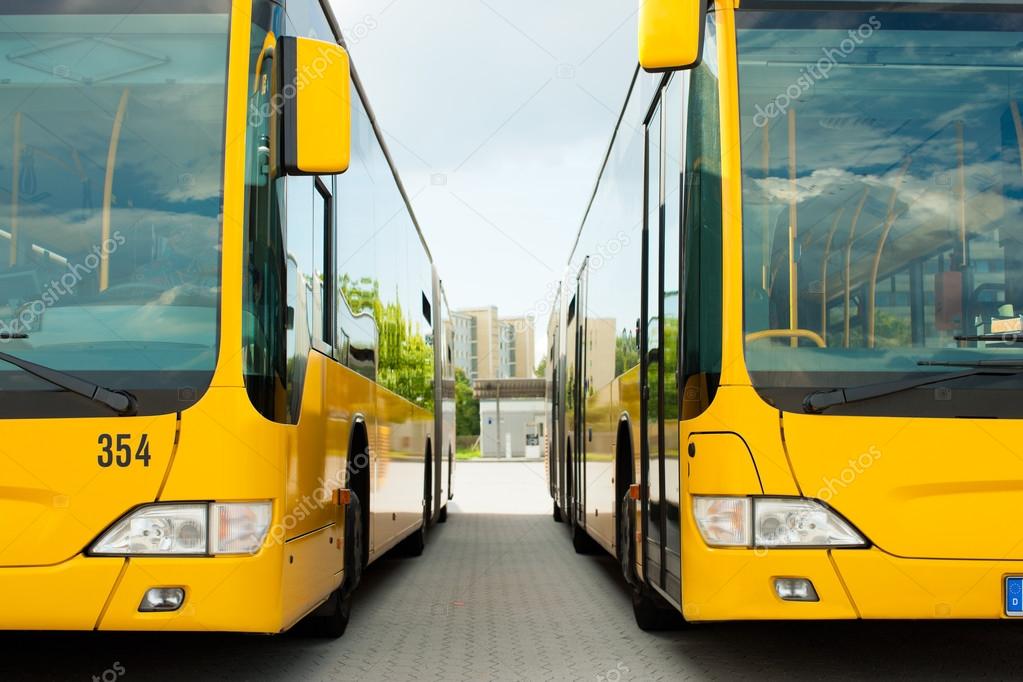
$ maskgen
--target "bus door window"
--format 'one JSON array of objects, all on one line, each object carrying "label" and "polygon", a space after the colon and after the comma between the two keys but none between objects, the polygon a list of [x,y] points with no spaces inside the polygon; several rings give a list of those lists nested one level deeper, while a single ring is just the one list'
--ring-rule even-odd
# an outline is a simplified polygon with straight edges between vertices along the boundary
[{"label": "bus door window", "polygon": [[665,526],[665,570],[667,578],[665,589],[671,594],[681,594],[681,535],[680,402],[679,388],[680,324],[681,251],[682,159],[683,100],[689,75],[683,72],[673,77],[666,88],[662,105],[664,140],[663,160],[661,168],[663,188],[663,270],[661,290],[662,306],[662,391],[661,400],[663,439]]},{"label": "bus door window", "polygon": [[333,245],[334,238],[332,177],[316,179],[313,198],[313,272],[315,321],[314,326],[316,340],[324,344],[323,348],[329,355],[333,339],[333,307],[332,264],[334,252]]}]

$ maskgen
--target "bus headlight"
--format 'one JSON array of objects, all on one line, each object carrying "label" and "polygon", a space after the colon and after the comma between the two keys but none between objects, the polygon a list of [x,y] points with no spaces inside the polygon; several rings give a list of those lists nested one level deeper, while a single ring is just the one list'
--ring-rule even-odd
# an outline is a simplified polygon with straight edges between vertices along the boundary
[{"label": "bus headlight", "polygon": [[255,554],[265,540],[270,524],[272,505],[268,502],[252,503],[153,504],[137,509],[121,519],[99,538],[90,549],[90,554],[114,556],[155,556],[237,554]]},{"label": "bus headlight", "polygon": [[867,544],[865,540],[845,519],[815,500],[796,498],[759,498],[754,501],[755,534],[754,541],[758,547],[787,547],[800,546],[837,547],[861,547]]},{"label": "bus headlight", "polygon": [[693,511],[697,526],[704,540],[709,546],[726,547],[802,548],[811,547],[865,547],[870,543],[844,519],[819,501],[803,498],[729,497],[695,496],[693,500]]},{"label": "bus headlight", "polygon": [[272,508],[269,502],[249,504],[231,504],[219,503],[210,505],[210,553],[215,555],[226,554],[253,554],[257,552],[265,539],[270,525]]},{"label": "bus headlight", "polygon": [[693,507],[697,525],[706,543],[711,546],[748,546],[750,541],[750,519],[751,497],[694,497]]},{"label": "bus headlight", "polygon": [[160,504],[140,508],[118,521],[92,547],[92,553],[111,555],[191,555],[207,553],[207,504]]}]

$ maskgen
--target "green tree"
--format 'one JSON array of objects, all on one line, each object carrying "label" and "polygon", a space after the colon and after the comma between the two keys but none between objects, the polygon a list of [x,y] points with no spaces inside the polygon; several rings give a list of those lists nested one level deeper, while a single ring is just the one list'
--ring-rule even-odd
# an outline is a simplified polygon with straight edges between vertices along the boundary
[{"label": "green tree", "polygon": [[456,436],[478,436],[480,432],[480,406],[479,401],[474,395],[471,381],[462,369],[456,369]]},{"label": "green tree", "polygon": [[546,357],[544,357],[537,366],[535,370],[535,378],[545,378],[548,362]]},{"label": "green tree", "polygon": [[420,326],[407,320],[400,304],[400,296],[396,290],[394,302],[384,303],[381,299],[379,282],[368,278],[353,281],[347,274],[341,278],[340,287],[353,313],[358,314],[372,312],[378,329],[378,368],[377,381],[382,386],[426,409],[432,410],[434,405],[434,353],[432,345],[427,340]]},{"label": "green tree", "polygon": [[353,314],[371,313],[375,312],[375,303],[380,300],[379,283],[370,278],[366,277],[354,281],[347,272],[341,277],[340,287]]},{"label": "green tree", "polygon": [[638,341],[634,333],[627,331],[623,331],[616,339],[615,370],[616,376],[620,376],[628,370],[639,364],[640,360],[638,345]]}]

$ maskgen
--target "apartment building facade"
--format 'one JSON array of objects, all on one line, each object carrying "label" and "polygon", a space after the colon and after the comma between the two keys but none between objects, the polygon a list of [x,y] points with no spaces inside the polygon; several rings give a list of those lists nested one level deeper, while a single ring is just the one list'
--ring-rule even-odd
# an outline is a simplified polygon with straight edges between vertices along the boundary
[{"label": "apartment building facade", "polygon": [[535,345],[533,319],[526,317],[501,318],[495,306],[455,310],[452,316],[454,345],[453,356],[455,366],[463,370],[470,379],[533,379],[535,366]]}]

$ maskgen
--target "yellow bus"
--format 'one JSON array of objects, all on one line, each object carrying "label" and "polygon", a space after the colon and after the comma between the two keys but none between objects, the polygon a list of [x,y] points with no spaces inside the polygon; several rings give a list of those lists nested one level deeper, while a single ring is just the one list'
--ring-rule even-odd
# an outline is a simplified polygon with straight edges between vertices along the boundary
[{"label": "yellow bus", "polygon": [[550,434],[549,471],[556,516],[570,522],[577,551],[602,548],[618,558],[632,587],[636,618],[644,629],[695,621],[775,619],[1008,618],[1023,616],[1023,533],[1015,525],[1023,498],[1023,416],[1018,399],[1023,385],[1023,78],[1019,56],[1023,27],[1019,4],[1005,2],[891,3],[784,0],[645,0],[640,9],[640,62],[572,254],[559,307],[549,329]]},{"label": "yellow bus", "polygon": [[453,459],[453,380],[443,291],[410,205],[327,4],[312,0],[11,0],[0,11],[0,338],[0,629],[236,631],[278,633],[307,618],[310,628],[338,637],[347,626],[353,593],[364,568],[392,548],[421,554],[429,524],[446,518]]}]

